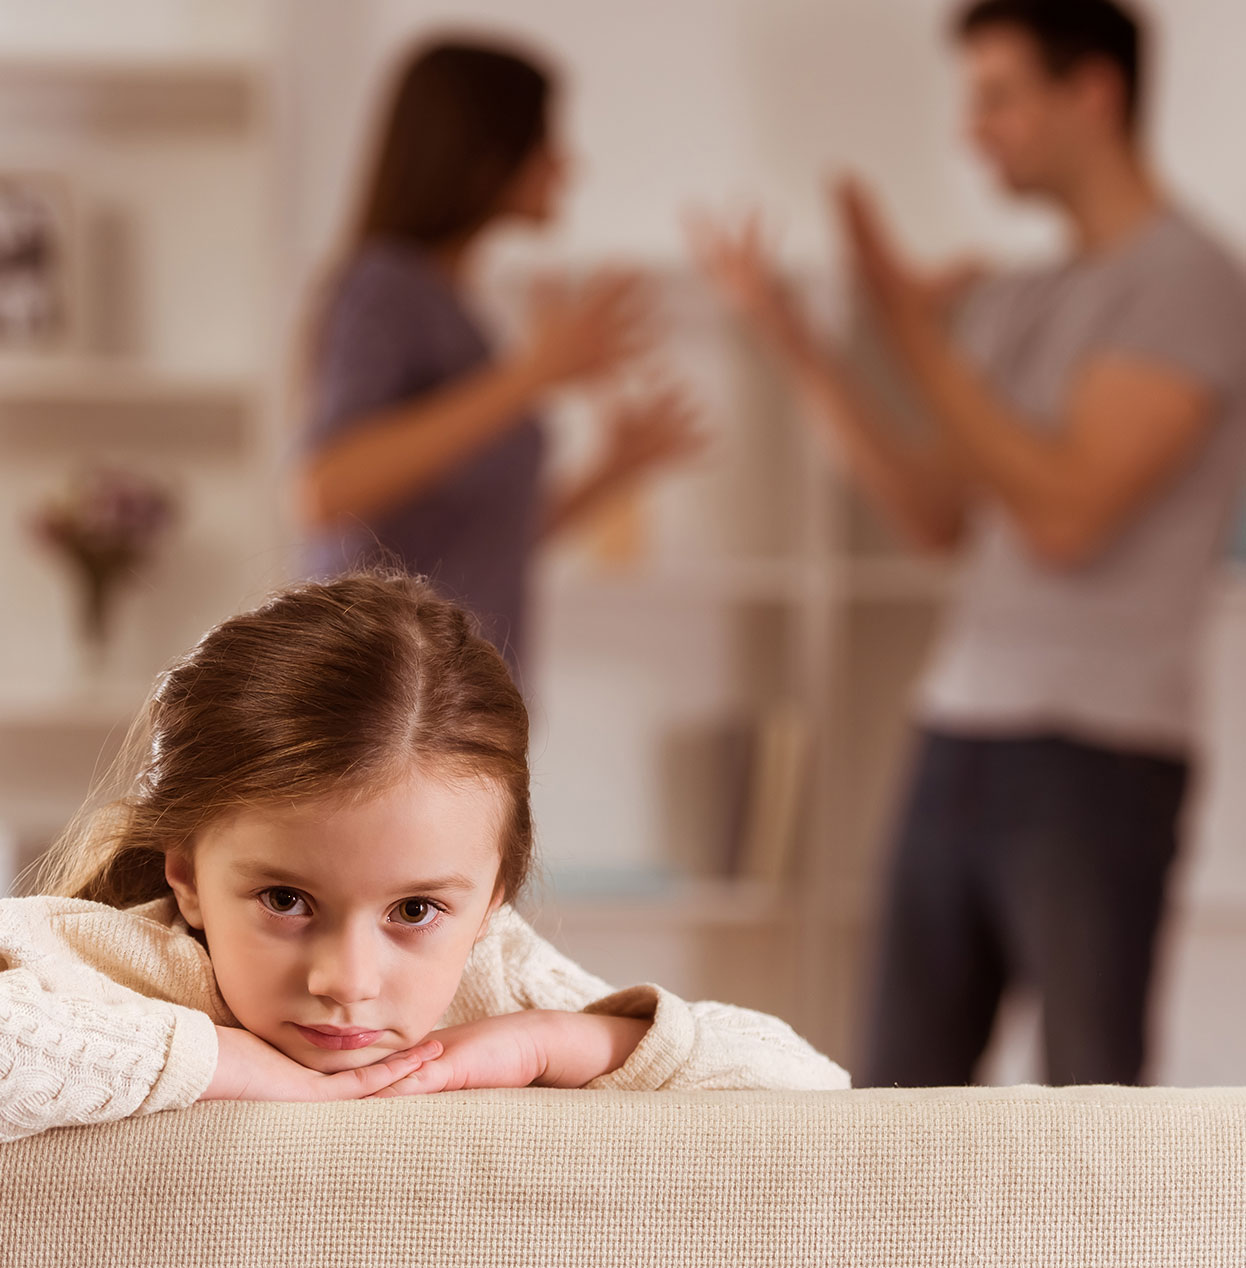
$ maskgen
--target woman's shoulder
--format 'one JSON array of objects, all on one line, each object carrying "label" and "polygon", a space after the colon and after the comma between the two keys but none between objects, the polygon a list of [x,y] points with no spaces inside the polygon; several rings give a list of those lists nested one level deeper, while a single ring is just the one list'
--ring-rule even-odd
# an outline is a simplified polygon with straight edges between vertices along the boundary
[{"label": "woman's shoulder", "polygon": [[439,275],[424,251],[415,245],[391,239],[374,239],[361,244],[348,256],[339,269],[334,288],[335,307],[349,311],[364,306],[371,308],[379,306],[398,314],[435,305],[446,306],[455,303],[450,286]]}]

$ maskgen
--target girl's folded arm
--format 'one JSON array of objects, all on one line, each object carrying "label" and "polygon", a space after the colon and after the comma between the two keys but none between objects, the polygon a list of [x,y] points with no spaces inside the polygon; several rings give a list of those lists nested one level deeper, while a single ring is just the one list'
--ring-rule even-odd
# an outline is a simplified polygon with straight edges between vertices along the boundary
[{"label": "girl's folded arm", "polygon": [[588,1088],[631,1090],[747,1090],[751,1089],[836,1090],[851,1087],[848,1073],[801,1038],[790,1026],[772,1015],[716,1002],[688,1002],[651,982],[616,990],[569,959],[537,935],[517,914],[505,924],[502,953],[511,992],[520,1007],[564,1010],[647,1019],[651,1026],[622,1066],[587,1083]]},{"label": "girl's folded arm", "polygon": [[16,1140],[55,1127],[104,1122],[193,1104],[209,1083],[216,1063],[217,1043],[214,1025],[206,1013],[141,995],[119,986],[97,998],[87,987],[79,994],[47,989],[29,968],[0,969],[0,1141]]}]

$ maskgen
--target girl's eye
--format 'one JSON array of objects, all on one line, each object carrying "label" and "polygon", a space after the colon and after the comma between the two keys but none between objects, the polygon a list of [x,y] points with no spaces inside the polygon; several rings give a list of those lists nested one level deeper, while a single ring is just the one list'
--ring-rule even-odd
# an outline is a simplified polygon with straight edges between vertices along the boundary
[{"label": "girl's eye", "polygon": [[399,922],[415,928],[426,928],[435,923],[440,913],[440,909],[436,907],[428,900],[411,898],[404,900],[394,909],[399,918]]},{"label": "girl's eye", "polygon": [[261,892],[260,896],[264,906],[269,910],[280,915],[290,915],[295,906],[302,901],[301,896],[294,890],[278,887],[274,887]]}]

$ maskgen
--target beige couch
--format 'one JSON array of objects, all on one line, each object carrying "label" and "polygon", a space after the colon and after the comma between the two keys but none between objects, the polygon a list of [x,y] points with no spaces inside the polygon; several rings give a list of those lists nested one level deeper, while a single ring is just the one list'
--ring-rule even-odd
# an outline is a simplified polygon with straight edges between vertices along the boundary
[{"label": "beige couch", "polygon": [[6,1268],[263,1265],[267,1268],[368,1268],[391,1265],[689,1266],[811,1265],[859,1268],[1182,1268],[1246,1267],[1246,1090],[1027,1089],[658,1094],[523,1090],[317,1105],[215,1103],[94,1128],[62,1129],[0,1147],[0,1262]]}]

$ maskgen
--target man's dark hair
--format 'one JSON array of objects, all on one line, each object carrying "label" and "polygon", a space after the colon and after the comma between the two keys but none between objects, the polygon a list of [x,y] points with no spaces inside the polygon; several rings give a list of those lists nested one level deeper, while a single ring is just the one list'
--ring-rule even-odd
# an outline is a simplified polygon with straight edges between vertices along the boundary
[{"label": "man's dark hair", "polygon": [[954,19],[954,33],[964,41],[991,27],[1009,26],[1020,29],[1035,39],[1046,67],[1052,75],[1063,76],[1091,60],[1102,59],[1117,67],[1123,79],[1125,122],[1131,130],[1136,126],[1141,110],[1142,88],[1143,29],[1139,19],[1113,0],[974,0]]}]

